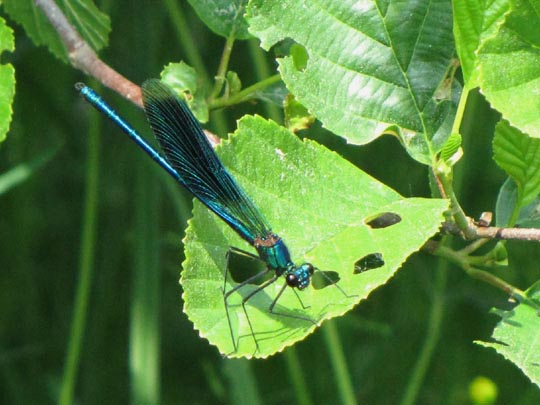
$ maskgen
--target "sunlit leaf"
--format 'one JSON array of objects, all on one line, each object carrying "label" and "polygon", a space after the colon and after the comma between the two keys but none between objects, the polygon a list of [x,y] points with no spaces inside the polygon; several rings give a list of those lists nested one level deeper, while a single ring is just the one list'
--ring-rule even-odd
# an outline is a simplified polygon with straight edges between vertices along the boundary
[{"label": "sunlit leaf", "polygon": [[181,96],[188,104],[190,108],[199,121],[204,123],[208,121],[209,115],[208,106],[206,102],[205,94],[200,87],[200,79],[195,69],[184,62],[178,63],[170,63],[165,67],[161,73],[161,79]]},{"label": "sunlit leaf", "polygon": [[484,40],[495,34],[503,17],[504,13],[509,10],[509,4],[507,0],[486,1],[472,0],[453,0],[454,32],[456,42],[456,46],[463,72],[464,79],[470,89],[478,85],[478,55],[476,51]]},{"label": "sunlit leaf", "polygon": [[369,142],[387,132],[397,132],[409,154],[422,163],[431,164],[450,133],[456,102],[461,89],[453,81],[445,82],[454,54],[451,1],[445,0],[422,2],[389,1],[382,4],[349,0],[337,1],[307,2],[299,0],[256,0],[249,3],[247,17],[250,23],[250,32],[259,37],[265,49],[289,37],[306,49],[307,61],[299,66],[297,57],[290,56],[279,60],[280,72],[288,88],[326,127],[351,143],[362,144]]},{"label": "sunlit leaf", "polygon": [[540,137],[540,103],[532,102],[540,92],[540,14],[534,2],[511,0],[511,11],[506,14],[504,22],[495,36],[485,41],[483,46],[479,49],[480,75],[481,88],[489,102],[515,127],[533,137]]},{"label": "sunlit leaf", "polygon": [[[12,105],[15,92],[15,84],[14,69],[12,65],[8,63],[4,64],[0,64],[0,143],[4,140],[9,129],[12,117]],[[0,18],[0,53],[14,50],[14,44],[13,31],[5,23],[4,19]]]},{"label": "sunlit leaf", "polygon": [[[222,160],[256,203],[270,223],[287,244],[296,263],[309,262],[321,270],[338,273],[340,286],[349,297],[333,285],[320,289],[310,287],[298,293],[306,309],[302,309],[296,295],[288,288],[278,302],[277,311],[307,317],[317,322],[344,314],[376,288],[387,281],[408,257],[420,248],[427,239],[437,231],[448,203],[444,200],[414,198],[406,199],[361,171],[338,155],[311,141],[300,141],[284,128],[258,117],[245,117],[240,121],[237,133],[218,150]],[[227,250],[232,246],[255,253],[253,249],[205,207],[197,203],[185,238],[186,254],[181,281],[184,291],[185,311],[200,333],[225,355],[267,357],[302,339],[317,328],[304,320],[281,317],[268,312],[268,308],[285,281],[281,279],[248,301],[247,310],[261,350],[255,352],[255,344],[240,304],[242,297],[257,286],[249,285],[230,297],[230,309],[233,332],[238,342],[238,352],[234,352],[222,294]],[[359,274],[354,274],[357,260],[374,252],[380,253],[384,259],[384,266]],[[382,213],[390,213],[400,216],[401,221],[383,228],[372,228],[364,222]],[[229,283],[227,290],[234,285]]]}]

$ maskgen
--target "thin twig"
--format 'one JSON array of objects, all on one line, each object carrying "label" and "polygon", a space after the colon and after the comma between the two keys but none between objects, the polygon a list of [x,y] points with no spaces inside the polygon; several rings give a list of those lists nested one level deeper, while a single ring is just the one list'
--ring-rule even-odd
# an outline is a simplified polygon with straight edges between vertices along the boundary
[{"label": "thin twig", "polygon": [[475,252],[480,248],[487,243],[489,243],[489,239],[478,239],[474,241],[473,241],[463,248],[459,250],[459,253],[463,255],[469,255]]},{"label": "thin twig", "polygon": [[[53,0],[34,0],[37,7],[41,9],[59,35],[66,48],[70,62],[72,66],[95,78],[105,86],[111,89],[121,95],[141,108],[143,108],[141,87],[132,82],[102,61],[88,44],[68,21],[62,11]],[[205,129],[204,131],[207,137],[214,147],[220,142],[220,138]]]},{"label": "thin twig", "polygon": [[526,293],[496,276],[486,271],[477,268],[471,265],[470,258],[467,256],[455,251],[448,247],[431,241],[429,241],[425,246],[426,250],[435,255],[446,259],[463,269],[469,276],[483,281],[503,291],[512,297],[517,299],[521,302],[527,300]]},{"label": "thin twig", "polygon": [[511,228],[489,227],[476,227],[475,230],[477,238],[485,238],[498,239],[513,240],[536,241],[540,241],[540,229],[536,228]]},{"label": "thin twig", "polygon": [[40,8],[55,29],[59,35],[66,48],[70,62],[75,68],[80,70],[89,75],[94,77],[107,87],[115,91],[130,101],[142,107],[142,97],[140,87],[127,79],[101,60],[94,51],[69,22],[61,10],[53,0],[35,0],[36,7]]},{"label": "thin twig", "polygon": [[[485,227],[477,226],[469,217],[469,224],[466,239],[470,240],[483,239],[510,240],[536,241],[540,241],[540,228],[514,228],[492,227]],[[463,231],[454,224],[455,223],[447,222],[442,225],[441,231],[445,233],[463,236]]]},{"label": "thin twig", "polygon": [[226,107],[241,103],[252,97],[254,93],[280,81],[282,77],[278,74],[276,74],[258,82],[250,86],[245,88],[241,91],[232,96],[226,98],[222,97],[215,100],[211,102],[210,107],[213,109],[217,109]]}]

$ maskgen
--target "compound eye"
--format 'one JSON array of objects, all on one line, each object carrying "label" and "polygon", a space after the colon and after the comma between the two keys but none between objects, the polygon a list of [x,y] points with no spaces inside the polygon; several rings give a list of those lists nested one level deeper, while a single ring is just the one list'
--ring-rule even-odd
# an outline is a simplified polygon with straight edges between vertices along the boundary
[{"label": "compound eye", "polygon": [[286,277],[286,282],[288,286],[293,287],[297,287],[298,285],[298,277],[294,274],[288,274]]},{"label": "compound eye", "polygon": [[308,268],[307,269],[310,275],[313,275],[314,273],[315,268],[314,267],[311,263],[305,263],[304,266]]}]

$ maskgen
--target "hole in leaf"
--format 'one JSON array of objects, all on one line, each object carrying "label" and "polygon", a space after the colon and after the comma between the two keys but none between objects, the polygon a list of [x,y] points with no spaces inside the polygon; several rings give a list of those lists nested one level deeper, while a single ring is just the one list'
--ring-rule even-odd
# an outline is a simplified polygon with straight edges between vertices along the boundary
[{"label": "hole in leaf", "polygon": [[358,274],[373,269],[381,267],[385,264],[383,257],[381,253],[373,253],[365,256],[357,261],[354,266],[354,274]]},{"label": "hole in leaf", "polygon": [[286,57],[290,55],[290,49],[292,45],[296,43],[293,39],[289,37],[286,37],[280,41],[277,42],[272,48],[275,57],[278,58],[282,58]]},{"label": "hole in leaf", "polygon": [[304,71],[307,65],[309,58],[308,52],[304,47],[300,45],[295,43],[290,48],[290,55],[293,59],[294,67],[299,71]]},{"label": "hole in leaf", "polygon": [[366,224],[373,229],[385,228],[401,222],[401,218],[398,214],[390,212],[386,212],[382,213],[379,213],[365,221]]}]

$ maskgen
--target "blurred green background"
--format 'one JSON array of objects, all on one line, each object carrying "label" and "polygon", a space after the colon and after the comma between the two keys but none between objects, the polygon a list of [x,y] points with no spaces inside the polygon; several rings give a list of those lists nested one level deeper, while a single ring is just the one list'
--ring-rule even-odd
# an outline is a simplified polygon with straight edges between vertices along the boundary
[{"label": "blurred green background", "polygon": [[[398,403],[417,391],[416,403],[470,403],[469,385],[478,375],[488,377],[499,389],[498,403],[540,404],[540,392],[517,368],[492,351],[472,344],[475,339],[487,340],[498,318],[487,313],[492,306],[506,306],[505,295],[464,275],[460,270],[424,254],[415,254],[391,281],[346,316],[326,324],[300,344],[266,360],[227,360],[199,336],[183,313],[179,278],[183,256],[182,239],[192,200],[106,121],[94,113],[75,92],[72,84],[82,80],[94,85],[88,77],[54,58],[44,47],[36,48],[19,26],[6,17],[16,33],[16,52],[3,57],[16,67],[17,88],[11,132],[0,148],[0,174],[25,163],[46,159],[27,181],[0,196],[0,403],[44,403],[57,402],[61,389],[76,292],[81,282],[81,268],[91,269],[87,316],[74,395],[77,403],[159,402],[164,403],[331,403],[348,401],[343,385],[350,381],[354,399],[362,403]],[[109,48],[99,55],[119,72],[138,84],[148,77],[157,77],[165,64],[187,59],[171,17],[161,2],[138,1],[136,7],[126,0],[105,4],[113,25]],[[463,130],[465,157],[458,165],[457,192],[468,215],[494,209],[496,195],[505,177],[491,159],[491,133],[497,117],[479,94],[470,101]],[[395,139],[386,136],[364,147],[351,146],[317,126],[300,134],[322,143],[405,196],[429,196],[427,169],[411,160]],[[224,40],[207,30],[184,1],[177,3],[186,19],[191,37],[210,72],[216,72]],[[537,246],[512,244],[509,257],[528,257],[528,262],[503,277],[523,289],[538,278],[539,271],[530,264],[539,256]],[[255,40],[236,42],[230,66],[248,86],[256,81],[253,53],[259,44]],[[119,96],[99,90],[136,128],[146,128],[143,114]],[[233,132],[236,119],[249,112],[268,116],[264,103],[250,103],[224,111],[226,131]],[[215,127],[211,118],[209,128],[224,136],[223,126]],[[270,69],[275,70],[272,55],[264,56]]]}]

